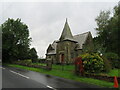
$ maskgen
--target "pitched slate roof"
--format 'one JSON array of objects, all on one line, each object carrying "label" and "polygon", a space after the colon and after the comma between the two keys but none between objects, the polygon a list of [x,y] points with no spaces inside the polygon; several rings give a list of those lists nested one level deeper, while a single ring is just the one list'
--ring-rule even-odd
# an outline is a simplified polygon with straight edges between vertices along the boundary
[{"label": "pitched slate roof", "polygon": [[57,43],[56,42],[58,41],[55,41],[51,44],[50,44],[52,48],[52,50],[51,50],[46,54],[49,55],[56,54]]},{"label": "pitched slate roof", "polygon": [[90,35],[90,32],[85,32],[87,33],[77,34],[79,35],[74,35],[73,38],[78,42],[78,46],[77,49],[82,49],[82,46],[85,42],[88,36],[89,33]]},{"label": "pitched slate roof", "polygon": [[67,20],[67,18],[62,32],[61,36],[59,40],[62,41],[66,40],[75,41],[73,38],[73,36],[71,32],[70,28],[68,24]]}]

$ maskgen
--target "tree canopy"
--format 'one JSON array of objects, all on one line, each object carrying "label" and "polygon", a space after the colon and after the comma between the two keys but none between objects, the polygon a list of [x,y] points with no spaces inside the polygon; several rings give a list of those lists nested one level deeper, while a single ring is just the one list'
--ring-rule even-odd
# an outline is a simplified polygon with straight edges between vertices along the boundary
[{"label": "tree canopy", "polygon": [[31,60],[32,58],[32,62],[37,62],[38,56],[37,57],[37,52],[35,48],[31,48],[29,52],[29,56]]},{"label": "tree canopy", "polygon": [[[104,48],[105,48],[106,52],[112,52],[118,54],[120,58],[120,52],[119,54],[120,48],[117,46],[120,46],[120,38],[118,36],[120,32],[120,4],[116,5],[118,6],[115,6],[113,10],[115,11],[111,14],[110,15],[110,11],[101,11],[99,15],[99,17],[98,15],[96,19],[95,19],[97,24],[97,28],[94,29],[97,31],[98,36],[94,38],[94,42],[98,44]],[[111,16],[112,15],[114,16]]]},{"label": "tree canopy", "polygon": [[13,19],[8,18],[8,20],[7,20],[1,25],[2,31],[2,52],[3,62],[10,62],[16,60],[22,60],[30,58],[29,56],[30,46],[31,38],[29,36],[29,30],[27,25],[20,21],[22,20],[20,19],[19,18],[15,20]]}]

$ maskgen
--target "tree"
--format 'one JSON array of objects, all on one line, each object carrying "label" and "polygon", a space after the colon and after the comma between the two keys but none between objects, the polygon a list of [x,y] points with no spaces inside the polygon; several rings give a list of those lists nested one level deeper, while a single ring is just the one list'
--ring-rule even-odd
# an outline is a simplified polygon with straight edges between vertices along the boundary
[{"label": "tree", "polygon": [[101,11],[99,15],[98,17],[97,15],[97,18],[95,20],[97,24],[97,28],[96,29],[98,36],[96,39],[100,42],[98,43],[101,43],[101,46],[104,47],[105,47],[106,41],[108,39],[109,39],[108,35],[109,37],[108,33],[109,35],[108,31],[109,33],[107,26],[109,23],[110,15],[110,11]]},{"label": "tree", "polygon": [[29,37],[29,33],[28,26],[22,22],[21,23],[21,19],[16,19],[16,20],[8,18],[8,20],[1,25],[2,31],[2,50],[3,62],[9,62],[19,59],[27,59],[28,57],[27,52],[28,54],[31,38]]},{"label": "tree", "polygon": [[114,15],[110,17],[110,12],[108,11],[105,12],[105,11],[100,12],[100,15],[96,18],[97,26],[96,30],[98,34],[98,36],[93,39],[95,39],[94,41],[98,43],[104,48],[106,48],[106,52],[112,52],[117,53],[120,57],[120,52],[119,54],[120,48],[117,46],[120,46],[120,41],[119,43],[120,38],[118,36],[120,32],[119,28],[120,30],[120,4],[116,5],[118,6],[115,6],[113,10],[114,10],[113,14]]},{"label": "tree", "polygon": [[32,60],[32,62],[37,62],[38,58],[37,53],[35,48],[31,48],[29,52],[29,55]]},{"label": "tree", "polygon": [[97,18],[95,20],[97,24],[98,28],[97,26],[96,30],[98,34],[98,35],[102,35],[100,34],[105,30],[107,25],[108,25],[108,22],[110,18],[110,11],[101,11],[99,15],[98,17],[97,15]]}]

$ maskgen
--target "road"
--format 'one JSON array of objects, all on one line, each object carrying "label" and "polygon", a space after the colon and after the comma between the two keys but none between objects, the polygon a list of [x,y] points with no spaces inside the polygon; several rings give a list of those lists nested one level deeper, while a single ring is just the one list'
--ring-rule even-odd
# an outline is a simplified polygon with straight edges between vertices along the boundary
[{"label": "road", "polygon": [[[71,80],[64,79],[57,77],[47,75],[31,71],[21,69],[17,68],[9,67],[5,67],[1,68],[2,70],[2,87],[5,88],[46,88],[56,90],[60,88],[102,88],[100,87],[95,85],[83,83],[78,82]],[[80,89],[83,90],[87,90],[85,89]]]},{"label": "road", "polygon": [[[2,69],[0,68],[0,89],[1,90],[2,86]],[[0,61],[0,67],[2,66],[2,63]]]}]

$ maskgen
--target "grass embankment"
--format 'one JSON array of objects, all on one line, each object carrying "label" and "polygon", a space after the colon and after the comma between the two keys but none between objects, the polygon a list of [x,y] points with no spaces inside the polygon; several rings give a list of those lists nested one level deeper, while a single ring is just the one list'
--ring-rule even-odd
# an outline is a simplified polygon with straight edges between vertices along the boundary
[{"label": "grass embankment", "polygon": [[[70,71],[74,71],[74,67],[75,69],[74,65],[59,65],[53,64],[52,67],[52,69],[61,70]],[[34,65],[39,65],[46,66],[46,64],[42,63],[31,63]]]},{"label": "grass embankment", "polygon": [[97,73],[96,75],[100,75],[111,76],[115,76],[120,77],[120,69],[113,69],[108,72]]},{"label": "grass embankment", "polygon": [[[7,64],[8,66],[15,67],[28,70],[34,71],[42,73],[51,75],[60,77],[73,80],[77,81],[82,82],[93,84],[104,87],[107,87],[112,88],[113,87],[113,83],[112,82],[108,82],[100,80],[90,78],[80,77],[76,76],[72,70],[71,72],[69,71],[63,70],[63,72],[61,68],[61,70],[59,69],[60,70],[54,69],[53,69],[50,71],[43,69],[39,68],[35,68],[18,65],[12,64]],[[66,67],[67,66],[64,66],[64,70]],[[72,66],[68,66],[71,67],[70,71],[72,68]],[[58,65],[57,67],[59,67]],[[55,66],[54,67],[55,69]]]},{"label": "grass embankment", "polygon": [[107,73],[107,75],[112,76],[119,76],[120,78],[120,72],[119,74],[120,70],[120,69],[111,69],[113,70],[109,70],[111,71]]},{"label": "grass embankment", "polygon": [[[53,64],[52,67],[53,70],[61,70],[70,71],[74,71],[75,67],[74,65],[62,65],[64,66],[60,65],[57,65]],[[99,73],[96,75],[102,75],[113,76],[117,76],[118,77],[119,76],[120,78],[119,70],[120,72],[120,69],[113,69],[111,70],[109,71],[111,72],[103,73]],[[36,65],[41,65],[46,66],[46,64],[40,63],[32,63]]]},{"label": "grass embankment", "polygon": [[32,63],[32,65],[39,65],[46,66],[46,64],[42,63]]}]

